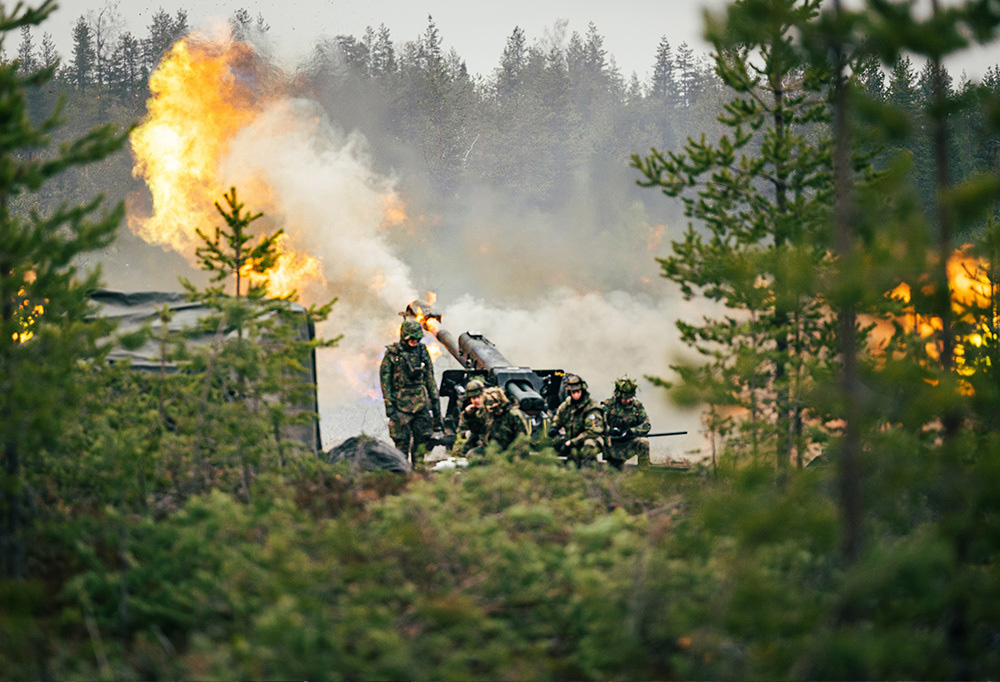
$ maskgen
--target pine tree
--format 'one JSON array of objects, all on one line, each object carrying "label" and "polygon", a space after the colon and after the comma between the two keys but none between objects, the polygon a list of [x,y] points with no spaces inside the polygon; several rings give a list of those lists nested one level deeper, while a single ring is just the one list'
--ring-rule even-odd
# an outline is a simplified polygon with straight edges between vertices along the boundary
[{"label": "pine tree", "polygon": [[[0,65],[0,100],[4,101],[7,113],[0,118],[0,133],[7,142],[0,148],[0,423],[0,452],[4,461],[0,478],[0,559],[4,575],[24,575],[25,511],[23,500],[26,471],[37,465],[44,451],[54,447],[65,420],[70,419],[80,397],[76,380],[80,361],[98,356],[97,340],[107,332],[105,324],[87,322],[89,294],[98,284],[98,273],[81,274],[73,263],[76,256],[109,244],[123,215],[122,205],[95,218],[102,201],[100,197],[80,207],[62,206],[50,215],[18,209],[47,182],[70,168],[96,161],[121,148],[127,137],[110,126],[100,127],[45,158],[23,160],[22,151],[46,147],[50,136],[63,122],[60,106],[36,127],[25,114],[27,90],[53,79],[53,65],[22,76],[12,64]],[[0,47],[9,32],[41,23],[56,7],[48,0],[35,9],[18,6],[10,13],[0,5]]]},{"label": "pine tree", "polygon": [[677,88],[674,59],[671,47],[665,35],[660,41],[657,48],[651,86],[651,96],[665,104],[673,104],[677,97]]},{"label": "pine tree", "polygon": [[[811,412],[806,396],[831,357],[825,343],[831,329],[821,300],[814,296],[817,277],[830,266],[828,219],[832,200],[829,140],[818,136],[815,124],[829,121],[829,108],[815,90],[822,85],[822,72],[802,79],[801,58],[790,37],[817,14],[820,0],[740,0],[729,6],[726,21],[712,26],[717,74],[736,95],[719,118],[731,131],[714,144],[690,138],[682,153],[654,151],[648,158],[633,157],[633,164],[646,176],[639,184],[660,187],[668,196],[681,196],[692,223],[681,241],[673,242],[674,255],[660,259],[663,276],[678,283],[688,298],[698,294],[725,305],[730,314],[698,323],[678,322],[683,339],[710,359],[706,366],[679,369],[688,389],[700,387],[717,400],[726,393],[729,406],[744,409],[747,417],[736,424],[742,433],[742,449],[755,457],[770,453],[779,468],[787,467],[793,455],[800,464],[809,445],[804,435],[803,422],[824,416]],[[727,420],[710,426],[713,431],[731,428]]]},{"label": "pine tree", "polygon": [[68,68],[67,78],[78,90],[86,90],[94,81],[95,56],[91,26],[82,15],[76,22],[73,32],[73,58]]},{"label": "pine tree", "polygon": [[515,27],[505,44],[501,59],[501,63],[496,75],[496,88],[498,97],[502,100],[514,96],[517,92],[521,83],[521,74],[527,64],[527,45],[524,31],[519,27]]},{"label": "pine tree", "polygon": [[869,97],[878,102],[884,102],[888,96],[881,62],[876,54],[867,54],[859,60],[854,71],[855,77]]},{"label": "pine tree", "polygon": [[119,36],[112,55],[110,72],[112,76],[110,84],[114,92],[124,99],[134,98],[144,89],[142,61],[142,51],[140,41],[130,32],[126,31]]},{"label": "pine tree", "polygon": [[918,107],[917,83],[910,58],[903,54],[894,63],[890,73],[887,94],[889,103],[911,114],[916,114]]},{"label": "pine tree", "polygon": [[395,53],[395,49],[392,42],[389,30],[384,24],[381,24],[374,42],[371,53],[371,70],[373,77],[385,77],[397,74],[397,63]]},{"label": "pine tree", "polygon": [[675,62],[675,79],[679,93],[678,104],[684,108],[691,108],[698,99],[701,79],[699,73],[693,50],[685,41],[678,46]]},{"label": "pine tree", "polygon": [[21,27],[21,41],[18,46],[17,57],[20,67],[21,73],[32,73],[36,71],[38,66],[34,43],[32,38],[30,26],[26,25]]},{"label": "pine tree", "polygon": [[49,32],[43,33],[42,48],[40,59],[42,67],[47,69],[57,67],[60,61],[60,58],[52,36]]},{"label": "pine tree", "polygon": [[152,21],[148,27],[148,36],[143,40],[144,58],[144,67],[146,75],[153,72],[162,57],[177,40],[188,32],[187,13],[179,9],[172,18],[165,10],[161,8],[152,16]]},{"label": "pine tree", "polygon": [[[295,291],[279,299],[268,299],[268,274],[278,261],[283,230],[255,238],[249,226],[264,215],[246,210],[233,187],[215,207],[226,224],[210,234],[196,228],[204,244],[195,251],[215,284],[200,290],[186,280],[181,280],[190,298],[216,312],[201,322],[202,329],[213,333],[215,341],[207,348],[184,357],[189,361],[186,384],[200,399],[186,405],[176,403],[174,420],[189,425],[192,438],[196,476],[199,485],[215,486],[214,475],[236,467],[239,491],[249,501],[250,486],[259,468],[274,454],[272,465],[282,466],[293,450],[283,434],[287,425],[318,420],[318,415],[302,407],[315,387],[304,380],[306,362],[317,347],[335,345],[337,340],[302,339],[298,333],[304,323],[311,326],[327,317],[334,301],[302,311],[294,310]],[[233,285],[233,295],[226,294],[227,282]]]}]

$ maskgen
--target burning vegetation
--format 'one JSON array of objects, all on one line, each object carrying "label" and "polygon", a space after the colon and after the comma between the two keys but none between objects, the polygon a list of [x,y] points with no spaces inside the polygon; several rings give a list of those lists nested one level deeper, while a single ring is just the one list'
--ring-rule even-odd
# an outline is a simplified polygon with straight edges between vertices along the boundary
[{"label": "burning vegetation", "polygon": [[[976,372],[976,363],[981,362],[991,368],[993,361],[989,354],[981,355],[977,349],[996,347],[1000,322],[1000,281],[997,277],[996,266],[992,265],[984,258],[973,254],[973,247],[967,244],[955,251],[947,264],[948,284],[956,336],[954,361],[957,373],[967,377]],[[942,331],[943,325],[940,317],[918,311],[913,290],[909,284],[904,282],[889,292],[888,296],[904,304],[903,315],[899,323],[902,330],[925,340],[924,350],[929,358],[937,361],[940,357],[940,341],[936,338]],[[934,284],[922,283],[917,286],[920,297],[925,300],[934,295]]]}]

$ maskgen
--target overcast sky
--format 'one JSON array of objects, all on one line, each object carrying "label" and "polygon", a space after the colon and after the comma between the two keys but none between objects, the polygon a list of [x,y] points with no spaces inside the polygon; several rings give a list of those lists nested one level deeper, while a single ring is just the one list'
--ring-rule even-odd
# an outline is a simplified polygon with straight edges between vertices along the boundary
[{"label": "overcast sky", "polygon": [[[118,12],[137,36],[145,36],[153,14],[161,7],[172,14],[179,9],[187,10],[190,25],[197,28],[210,25],[212,17],[229,18],[238,8],[246,8],[252,16],[263,15],[279,55],[291,59],[301,56],[320,37],[350,34],[361,38],[366,26],[386,24],[396,45],[417,38],[426,28],[429,14],[438,27],[446,50],[454,48],[467,64],[470,72],[488,75],[499,63],[505,41],[517,25],[525,30],[529,43],[541,38],[561,19],[568,21],[567,30],[585,34],[591,21],[605,39],[605,46],[627,78],[634,70],[642,79],[651,71],[657,45],[664,34],[674,47],[685,41],[699,52],[707,52],[708,46],[700,39],[703,6],[723,7],[725,0],[634,0],[624,3],[599,0],[379,0],[225,0],[210,2],[204,0],[117,0]],[[64,58],[69,59],[72,26],[79,16],[109,5],[107,0],[59,0],[60,9],[41,29],[52,33]]]},{"label": "overcast sky", "polygon": [[[72,26],[78,17],[112,5],[138,37],[145,36],[152,16],[161,7],[173,15],[179,8],[187,11],[191,26],[202,29],[231,16],[238,8],[246,8],[254,18],[259,14],[271,27],[269,32],[276,53],[292,64],[322,37],[350,34],[360,38],[366,28],[386,24],[396,45],[417,38],[426,28],[429,14],[437,25],[446,50],[455,49],[473,74],[488,76],[498,64],[505,42],[516,25],[524,29],[530,43],[545,37],[560,20],[567,20],[567,31],[585,34],[592,21],[605,41],[605,46],[627,79],[635,71],[643,81],[650,75],[657,45],[664,35],[674,47],[685,41],[699,53],[707,53],[710,47],[701,39],[703,10],[724,8],[727,0],[632,0],[625,2],[606,0],[356,0],[140,0],[59,0],[60,8],[41,30],[52,33],[64,59],[70,59]],[[1000,47],[996,46],[978,49],[948,65],[956,76],[964,70],[977,81],[987,67],[1000,63]],[[918,4],[929,5],[930,0],[918,0]]]}]

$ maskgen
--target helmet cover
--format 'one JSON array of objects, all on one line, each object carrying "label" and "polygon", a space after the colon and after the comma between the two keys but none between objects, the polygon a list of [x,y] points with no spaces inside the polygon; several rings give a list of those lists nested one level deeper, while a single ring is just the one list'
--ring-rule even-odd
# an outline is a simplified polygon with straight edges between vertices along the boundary
[{"label": "helmet cover", "polygon": [[417,320],[409,319],[405,319],[401,325],[400,330],[400,341],[406,341],[409,339],[415,339],[419,341],[423,338],[424,332],[423,328]]},{"label": "helmet cover", "polygon": [[588,388],[587,383],[580,376],[573,374],[566,376],[566,382],[565,386],[568,393],[578,390],[586,392]]},{"label": "helmet cover", "polygon": [[505,393],[502,389],[495,387],[488,387],[483,394],[484,400],[483,404],[486,409],[491,412],[502,410],[508,403],[508,399]]},{"label": "helmet cover", "polygon": [[485,387],[484,383],[478,379],[473,379],[468,381],[465,387],[466,396],[471,397],[479,396],[483,394]]},{"label": "helmet cover", "polygon": [[622,397],[632,397],[636,394],[637,388],[637,384],[635,380],[627,376],[623,376],[616,380],[615,385],[615,394]]}]

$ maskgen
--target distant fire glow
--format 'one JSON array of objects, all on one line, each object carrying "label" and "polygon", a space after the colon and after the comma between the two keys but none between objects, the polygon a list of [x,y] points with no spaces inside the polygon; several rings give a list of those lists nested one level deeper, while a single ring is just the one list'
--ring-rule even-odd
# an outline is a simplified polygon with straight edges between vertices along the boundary
[{"label": "distant fire glow", "polygon": [[[985,260],[969,254],[970,246],[966,245],[954,252],[948,263],[947,268],[954,318],[975,330],[958,338],[955,350],[956,364],[960,373],[971,373],[971,369],[964,366],[965,345],[982,346],[994,333],[1000,323],[996,313],[998,283],[991,280],[989,264]],[[930,315],[917,314],[912,307],[908,307],[903,318],[904,327],[921,338],[930,339],[943,329],[941,318]],[[889,296],[908,304],[913,296],[910,285],[902,283],[890,292]],[[940,356],[936,341],[929,340],[925,347],[929,357],[936,359]]]}]

